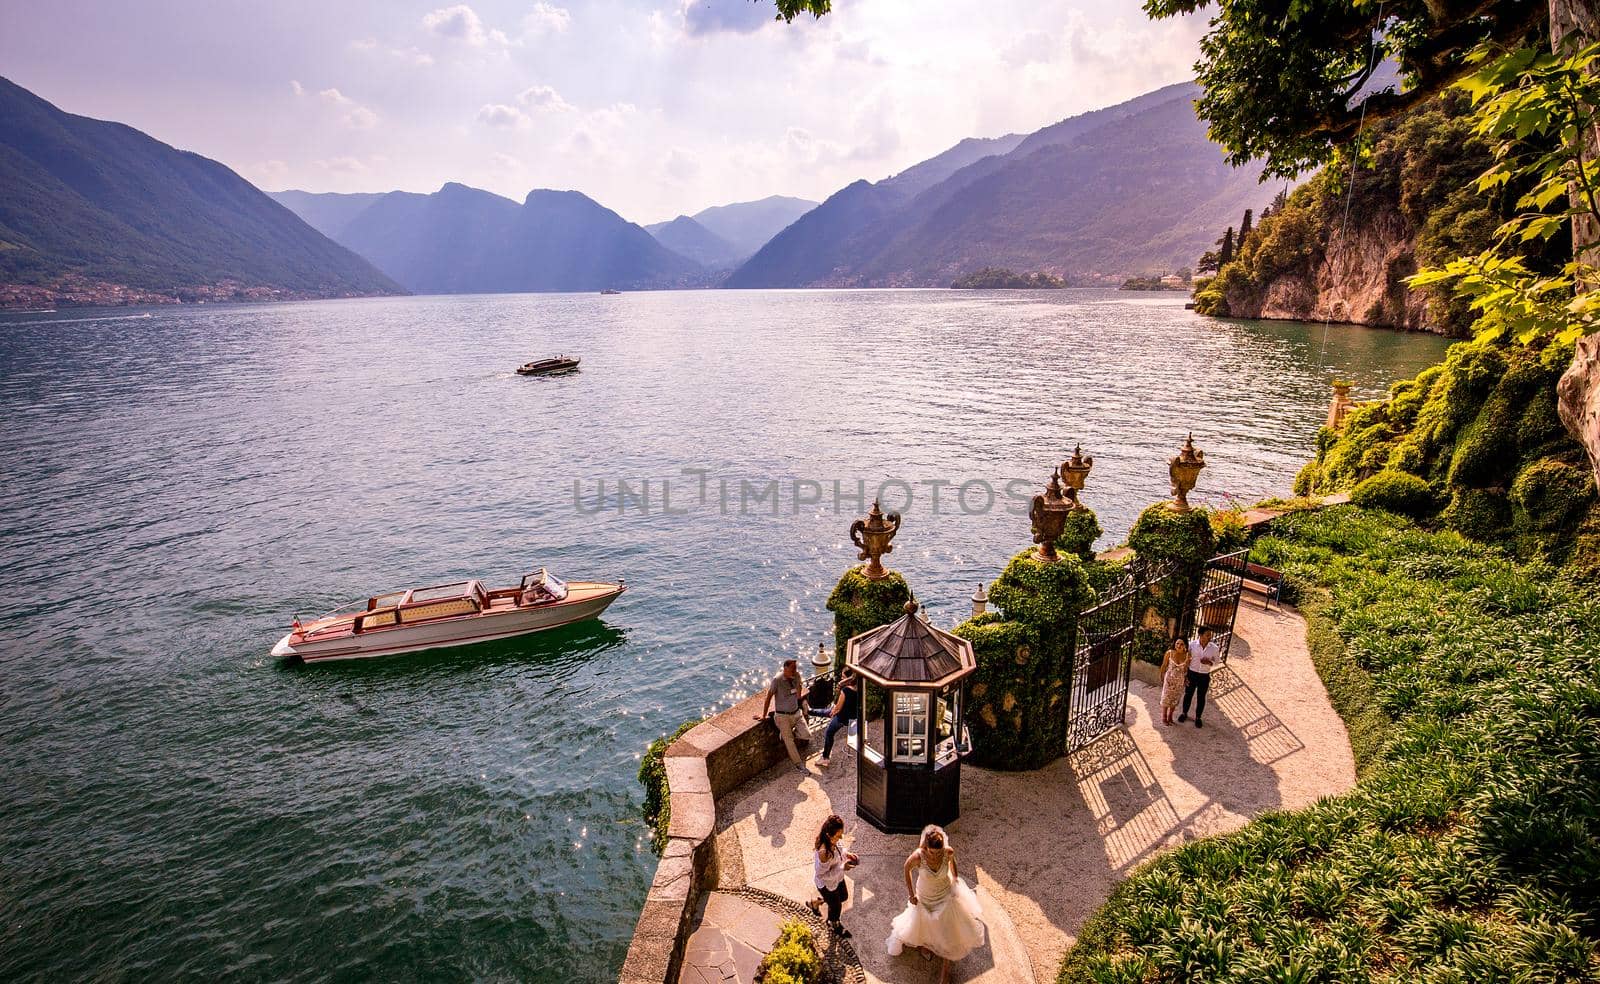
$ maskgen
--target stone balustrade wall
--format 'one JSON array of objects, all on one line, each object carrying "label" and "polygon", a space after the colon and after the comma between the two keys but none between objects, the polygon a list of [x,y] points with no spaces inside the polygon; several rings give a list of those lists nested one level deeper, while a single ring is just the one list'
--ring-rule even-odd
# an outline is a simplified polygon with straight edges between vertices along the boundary
[{"label": "stone balustrade wall", "polygon": [[717,886],[718,872],[715,832],[718,799],[779,762],[787,755],[771,718],[756,720],[765,698],[760,692],[692,728],[666,749],[664,760],[669,790],[670,814],[667,845],[651,885],[620,975],[620,984],[675,984],[679,976],[684,950],[701,894]]}]

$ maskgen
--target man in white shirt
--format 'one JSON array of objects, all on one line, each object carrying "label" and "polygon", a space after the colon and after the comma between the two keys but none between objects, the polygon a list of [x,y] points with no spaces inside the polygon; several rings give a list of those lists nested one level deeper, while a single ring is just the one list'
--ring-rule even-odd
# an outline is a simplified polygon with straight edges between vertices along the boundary
[{"label": "man in white shirt", "polygon": [[1190,660],[1186,676],[1186,684],[1179,722],[1187,721],[1191,700],[1195,698],[1195,727],[1203,727],[1202,720],[1212,672],[1221,664],[1220,648],[1213,640],[1213,630],[1208,627],[1202,627],[1194,640],[1189,643]]}]

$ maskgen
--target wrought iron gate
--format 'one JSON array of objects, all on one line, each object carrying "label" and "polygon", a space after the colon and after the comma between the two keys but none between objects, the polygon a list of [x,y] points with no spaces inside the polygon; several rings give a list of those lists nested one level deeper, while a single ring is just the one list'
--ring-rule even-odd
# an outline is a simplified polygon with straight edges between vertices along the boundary
[{"label": "wrought iron gate", "polygon": [[1192,628],[1196,633],[1202,628],[1211,628],[1215,634],[1213,641],[1218,645],[1222,664],[1227,662],[1247,565],[1248,548],[1233,553],[1217,556],[1208,561],[1197,590],[1192,612]]},{"label": "wrought iron gate", "polygon": [[1134,646],[1136,622],[1143,590],[1135,577],[1126,576],[1103,594],[1106,599],[1078,616],[1071,674],[1071,685],[1068,709],[1067,750],[1069,754],[1083,748],[1096,738],[1124,723]]},{"label": "wrought iron gate", "polygon": [[[1068,707],[1067,752],[1071,754],[1124,723],[1133,658],[1142,629],[1163,648],[1175,636],[1189,636],[1202,627],[1212,628],[1224,665],[1228,656],[1246,568],[1247,549],[1211,558],[1197,580],[1184,575],[1177,564],[1131,565],[1130,573],[1104,592],[1102,601],[1079,614],[1070,673],[1071,686]],[[1164,592],[1171,596],[1160,609],[1155,602]]]}]

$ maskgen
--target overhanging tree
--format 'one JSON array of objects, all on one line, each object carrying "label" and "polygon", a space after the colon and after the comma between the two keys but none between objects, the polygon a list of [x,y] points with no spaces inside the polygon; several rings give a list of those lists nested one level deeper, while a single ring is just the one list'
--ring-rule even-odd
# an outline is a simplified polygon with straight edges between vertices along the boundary
[{"label": "overhanging tree", "polygon": [[[1353,140],[1364,123],[1400,114],[1436,95],[1470,71],[1465,55],[1485,40],[1510,47],[1525,44],[1548,28],[1549,14],[1545,3],[1517,0],[1230,0],[1221,6],[1201,44],[1202,58],[1196,67],[1204,93],[1196,105],[1214,141],[1222,145],[1235,166],[1263,158],[1267,174],[1290,178],[1333,159],[1337,148]],[[1211,8],[1211,0],[1148,0],[1144,9],[1151,18],[1163,19]],[[1390,84],[1374,92],[1366,91],[1386,61],[1397,66],[1408,86],[1404,91]]]},{"label": "overhanging tree", "polygon": [[[1365,123],[1400,114],[1485,70],[1486,57],[1514,66],[1547,37],[1552,50],[1569,58],[1600,38],[1600,9],[1590,0],[1224,0],[1212,20],[1196,70],[1205,92],[1196,107],[1235,165],[1261,158],[1267,174],[1288,177],[1334,160],[1342,148],[1354,144]],[[1584,220],[1592,212],[1581,173],[1549,170],[1534,180],[1559,179],[1573,203],[1559,218],[1530,217],[1504,230],[1507,241],[1526,232],[1549,237],[1554,222],[1571,230],[1575,258],[1563,282],[1512,271],[1473,297],[1474,306],[1489,316],[1479,324],[1513,321],[1530,311],[1545,322],[1535,330],[1524,325],[1519,334],[1581,334],[1592,330],[1593,299],[1583,295],[1593,277],[1592,247],[1600,238],[1600,223]],[[1569,431],[1587,448],[1595,481],[1600,484],[1600,332],[1578,341],[1573,362],[1558,388],[1560,414]],[[1580,125],[1541,124],[1560,133],[1571,152],[1553,157],[1581,170],[1600,157],[1593,108],[1580,103],[1564,111]],[[1145,11],[1153,18],[1167,18],[1211,8],[1212,0],[1146,0]],[[1525,97],[1517,89],[1550,90],[1524,71],[1518,78],[1502,78],[1500,91],[1513,105]],[[1404,85],[1372,85],[1385,62],[1397,67]],[[1512,137],[1522,137],[1540,124],[1512,127]],[[1463,272],[1456,282],[1469,291],[1473,284]],[[1547,212],[1551,199],[1544,200],[1534,211]]]}]

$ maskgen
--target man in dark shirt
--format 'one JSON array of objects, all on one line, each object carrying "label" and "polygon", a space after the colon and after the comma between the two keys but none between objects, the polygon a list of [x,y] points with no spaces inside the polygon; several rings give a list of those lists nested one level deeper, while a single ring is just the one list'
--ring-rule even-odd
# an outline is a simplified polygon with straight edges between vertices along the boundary
[{"label": "man in dark shirt", "polygon": [[825,733],[822,754],[817,763],[821,767],[826,768],[830,763],[831,749],[837,733],[856,718],[859,698],[859,679],[853,670],[845,669],[843,674]]}]

